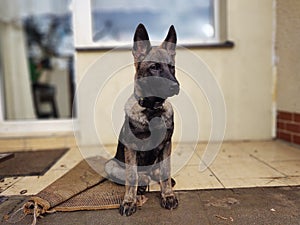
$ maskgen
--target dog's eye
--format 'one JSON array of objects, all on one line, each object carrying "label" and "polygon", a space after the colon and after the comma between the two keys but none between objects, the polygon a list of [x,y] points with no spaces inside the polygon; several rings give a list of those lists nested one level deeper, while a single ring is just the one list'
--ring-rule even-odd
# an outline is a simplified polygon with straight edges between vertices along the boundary
[{"label": "dog's eye", "polygon": [[159,63],[155,63],[156,64],[152,64],[150,67],[151,70],[161,70],[161,65]]},{"label": "dog's eye", "polygon": [[171,72],[174,73],[175,71],[175,66],[173,65],[169,65],[171,64],[168,65]]}]

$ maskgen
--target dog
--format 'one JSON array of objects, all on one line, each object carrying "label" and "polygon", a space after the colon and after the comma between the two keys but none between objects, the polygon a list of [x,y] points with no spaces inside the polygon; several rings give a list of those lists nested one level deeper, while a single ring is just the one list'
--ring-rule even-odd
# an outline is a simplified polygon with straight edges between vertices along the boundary
[{"label": "dog", "polygon": [[137,198],[145,193],[147,187],[151,180],[159,182],[161,189],[161,207],[172,210],[178,207],[178,201],[172,187],[176,183],[170,176],[170,170],[171,140],[174,128],[173,111],[171,104],[165,99],[179,94],[180,85],[175,76],[175,60],[177,36],[173,24],[169,29],[167,36],[160,46],[152,47],[149,38],[147,31],[143,24],[139,24],[135,31],[133,47],[132,51],[136,72],[134,80],[134,92],[125,105],[125,120],[120,132],[116,154],[113,159],[109,160],[105,166],[105,170],[110,178],[116,182],[125,184],[125,194],[124,199],[119,208],[119,214],[129,216],[136,212],[137,208]]}]

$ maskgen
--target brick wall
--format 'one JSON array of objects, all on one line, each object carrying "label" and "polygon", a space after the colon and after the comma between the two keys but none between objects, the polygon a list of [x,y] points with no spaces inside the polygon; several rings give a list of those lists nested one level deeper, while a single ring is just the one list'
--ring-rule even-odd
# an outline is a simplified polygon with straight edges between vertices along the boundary
[{"label": "brick wall", "polygon": [[278,111],[277,114],[277,138],[285,141],[300,145],[300,113],[294,113],[283,111]]}]

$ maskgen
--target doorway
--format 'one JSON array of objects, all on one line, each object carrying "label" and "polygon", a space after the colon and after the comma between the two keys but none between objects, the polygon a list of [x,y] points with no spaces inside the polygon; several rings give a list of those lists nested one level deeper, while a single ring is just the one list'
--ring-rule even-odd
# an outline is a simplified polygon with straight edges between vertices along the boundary
[{"label": "doorway", "polygon": [[74,49],[72,23],[71,0],[3,0],[0,4],[0,58],[1,100],[0,109],[1,121],[0,132],[17,132],[21,130],[23,125],[30,125],[26,127],[30,131],[40,130],[45,130],[49,131],[49,127],[53,127],[54,130],[69,130],[72,126],[72,120],[75,116],[73,112],[75,86],[74,61]]}]

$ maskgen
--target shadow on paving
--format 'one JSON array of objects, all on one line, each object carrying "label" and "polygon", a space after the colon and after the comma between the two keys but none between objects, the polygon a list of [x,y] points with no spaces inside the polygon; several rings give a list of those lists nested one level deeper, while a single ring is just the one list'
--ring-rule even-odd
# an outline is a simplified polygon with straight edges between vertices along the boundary
[{"label": "shadow on paving", "polygon": [[[123,217],[119,215],[117,210],[83,211],[48,214],[43,218],[38,220],[37,225],[88,225],[101,224],[105,225],[122,224],[139,225],[137,224],[158,225],[168,224],[177,225],[188,225],[199,224],[203,225],[218,224],[241,224],[245,225],[262,224],[270,224],[275,225],[290,224],[295,225],[300,224],[300,187],[279,187],[277,188],[252,188],[238,189],[216,190],[184,191],[177,192],[180,206],[175,210],[169,211],[161,208],[159,202],[159,193],[155,192],[146,194],[149,199],[143,207],[130,217]],[[0,204],[1,224],[10,224],[3,221],[3,216],[20,208],[25,199],[25,196],[12,196]],[[14,224],[20,225],[31,224],[32,217],[27,216],[23,221]]]}]

